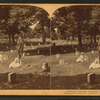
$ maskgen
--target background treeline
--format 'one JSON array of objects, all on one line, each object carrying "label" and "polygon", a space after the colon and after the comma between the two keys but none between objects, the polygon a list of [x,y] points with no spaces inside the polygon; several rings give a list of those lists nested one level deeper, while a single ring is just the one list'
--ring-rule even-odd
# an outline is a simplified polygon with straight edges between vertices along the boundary
[{"label": "background treeline", "polygon": [[11,43],[15,42],[16,38],[17,35],[18,37],[18,34],[23,33],[24,35],[24,37],[35,38],[42,38],[42,42],[45,43],[46,39],[46,37],[50,37],[50,19],[48,13],[44,10],[38,7],[32,6],[16,5],[1,5],[0,8],[0,37],[1,39],[5,37],[9,39],[9,43]]},{"label": "background treeline", "polygon": [[63,7],[56,10],[53,14],[51,20],[51,33],[52,39],[66,39],[64,40],[68,39],[72,41],[78,41],[79,46],[81,47],[83,43],[83,41],[89,41],[89,43],[92,43],[96,44],[100,34],[100,6],[90,5],[76,5],[78,6],[73,6]]},{"label": "background treeline", "polygon": [[87,42],[96,44],[99,37],[100,31],[100,6],[96,5],[85,5],[69,6],[63,7],[56,10],[53,14],[51,18],[51,33],[50,30],[50,18],[48,13],[44,10],[38,7],[33,6],[15,5],[1,5],[0,8],[0,36],[1,38],[5,36],[9,39],[9,43],[14,43],[18,34],[23,32],[24,36],[24,37],[35,38],[42,38],[42,41],[43,45],[46,41],[46,38],[50,38],[54,40],[60,40],[65,39],[63,40],[77,41],[80,47],[81,47],[85,40],[85,42]]}]

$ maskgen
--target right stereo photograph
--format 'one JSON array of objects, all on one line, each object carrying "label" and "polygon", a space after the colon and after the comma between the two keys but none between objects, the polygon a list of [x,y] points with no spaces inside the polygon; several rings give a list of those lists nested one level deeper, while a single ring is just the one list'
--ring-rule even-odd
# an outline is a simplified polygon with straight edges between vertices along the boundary
[{"label": "right stereo photograph", "polygon": [[69,6],[65,6],[56,10],[52,15],[51,20],[51,44],[51,89],[78,89],[76,90],[85,89],[99,89],[100,87],[100,6],[98,5],[73,5]]}]

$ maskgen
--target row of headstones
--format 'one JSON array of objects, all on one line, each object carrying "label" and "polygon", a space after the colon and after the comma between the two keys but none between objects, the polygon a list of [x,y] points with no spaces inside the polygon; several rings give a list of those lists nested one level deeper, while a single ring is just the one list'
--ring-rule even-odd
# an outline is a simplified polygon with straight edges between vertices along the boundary
[{"label": "row of headstones", "polygon": [[[87,83],[91,84],[95,83],[95,78],[96,80],[95,74],[91,73],[90,73],[88,74],[87,75]],[[8,76],[8,82],[12,84],[16,83],[16,73],[9,73]]]}]

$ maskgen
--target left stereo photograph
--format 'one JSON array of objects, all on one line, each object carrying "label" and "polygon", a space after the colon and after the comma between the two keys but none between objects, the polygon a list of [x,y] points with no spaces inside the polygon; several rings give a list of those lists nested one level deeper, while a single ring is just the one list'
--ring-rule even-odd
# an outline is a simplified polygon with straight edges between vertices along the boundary
[{"label": "left stereo photograph", "polygon": [[50,89],[50,17],[48,13],[43,9],[39,7],[35,6],[27,5],[0,5],[0,89],[46,89]]}]

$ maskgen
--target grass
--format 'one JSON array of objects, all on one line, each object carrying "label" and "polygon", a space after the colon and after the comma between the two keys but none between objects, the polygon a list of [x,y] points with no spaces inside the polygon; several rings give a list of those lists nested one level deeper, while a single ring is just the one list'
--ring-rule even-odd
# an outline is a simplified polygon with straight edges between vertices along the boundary
[{"label": "grass", "polygon": [[[98,58],[98,53],[96,50],[94,53],[88,52],[84,53],[89,57],[89,60],[85,62],[81,62],[77,63],[76,60],[79,56],[76,56],[75,53],[63,54],[61,54],[61,56],[58,60],[55,55],[52,55],[51,58],[52,59],[51,62],[51,70],[52,74],[50,75],[55,76],[69,76],[81,74],[90,73],[90,72],[93,73],[99,74],[100,70],[100,69],[89,69],[89,65],[94,61],[97,56]],[[59,61],[60,59],[64,59],[66,63],[66,65],[62,66],[63,65],[59,65]]]},{"label": "grass", "polygon": [[[96,51],[93,53],[89,51],[90,52],[85,52],[85,53],[89,58],[89,60],[85,62],[81,62],[77,63],[75,60],[80,56],[75,55],[75,53],[70,53],[62,54],[61,53],[60,58],[57,59],[55,55],[52,55],[51,58],[52,59],[51,62],[51,89],[100,89],[100,68],[96,69],[89,69],[90,64],[98,57],[98,51]],[[94,73],[96,76],[95,81],[94,83],[96,84],[88,84],[87,81],[87,74],[90,73]],[[64,65],[59,65],[59,60],[62,60],[60,59],[64,59],[66,64]]]},{"label": "grass", "polygon": [[[11,54],[10,49],[6,50],[3,50],[6,55],[8,55],[8,60],[1,62],[0,63],[0,82],[1,80],[0,87],[2,89],[51,89],[49,88],[54,89],[96,89],[100,88],[99,81],[100,83],[99,77],[100,69],[89,69],[89,65],[93,62],[96,57],[98,57],[98,52],[94,46],[94,48],[87,50],[88,45],[87,47],[86,44],[84,49],[80,49],[79,51],[83,52],[84,50],[85,54],[89,57],[89,60],[85,62],[81,63],[82,62],[78,63],[77,64],[75,60],[80,56],[76,56],[75,54],[75,50],[73,50],[77,47],[76,44],[72,46],[68,45],[58,45],[55,47],[52,46],[50,51],[50,44],[41,45],[43,44],[40,45],[35,45],[34,47],[36,48],[33,48],[29,45],[28,44],[25,48],[25,52],[27,52],[31,55],[23,57],[22,57],[21,61],[23,66],[19,68],[13,68],[9,69],[9,65],[17,56],[17,50],[14,49],[14,50]],[[93,85],[88,84],[87,81],[87,73],[94,73],[97,75],[96,79],[97,83]],[[9,72],[13,72],[16,73],[17,80],[16,84],[9,84],[7,78],[7,76]],[[42,69],[43,68],[41,68],[44,62],[47,62],[50,67],[50,73],[52,74],[41,73]],[[59,60],[62,60],[60,59],[64,59],[66,64],[64,65],[59,65]],[[56,54],[60,54],[60,58],[56,59]],[[93,52],[95,53],[91,53],[91,52],[92,49],[97,51]],[[40,50],[40,52],[38,55],[37,51]],[[50,80],[51,82],[51,87],[50,84]],[[50,52],[51,50],[51,54]],[[4,46],[5,48],[5,45]]]},{"label": "grass", "polygon": [[[0,67],[1,73],[11,72],[15,72],[21,74],[19,73],[23,74],[21,73],[25,74],[26,73],[31,73],[38,72],[40,70],[41,72],[42,68],[43,63],[47,62],[48,64],[50,61],[50,56],[38,55],[33,55],[35,56],[30,55],[28,56],[22,57],[21,62],[22,60],[22,65],[24,65],[20,68],[9,68],[10,63],[13,61],[14,61],[15,57],[17,57],[18,56],[17,51],[18,50],[14,50],[12,53],[9,51],[3,52],[8,56],[8,60],[6,60],[2,62],[0,62],[0,66],[2,67]],[[27,66],[30,65],[30,67]]]},{"label": "grass", "polygon": [[50,75],[38,75],[30,73],[26,74],[16,74],[16,82],[13,84],[8,83],[8,79],[7,76],[8,78],[8,73],[2,73],[4,74],[0,74],[0,82],[1,80],[0,85],[0,89],[50,89]]}]

